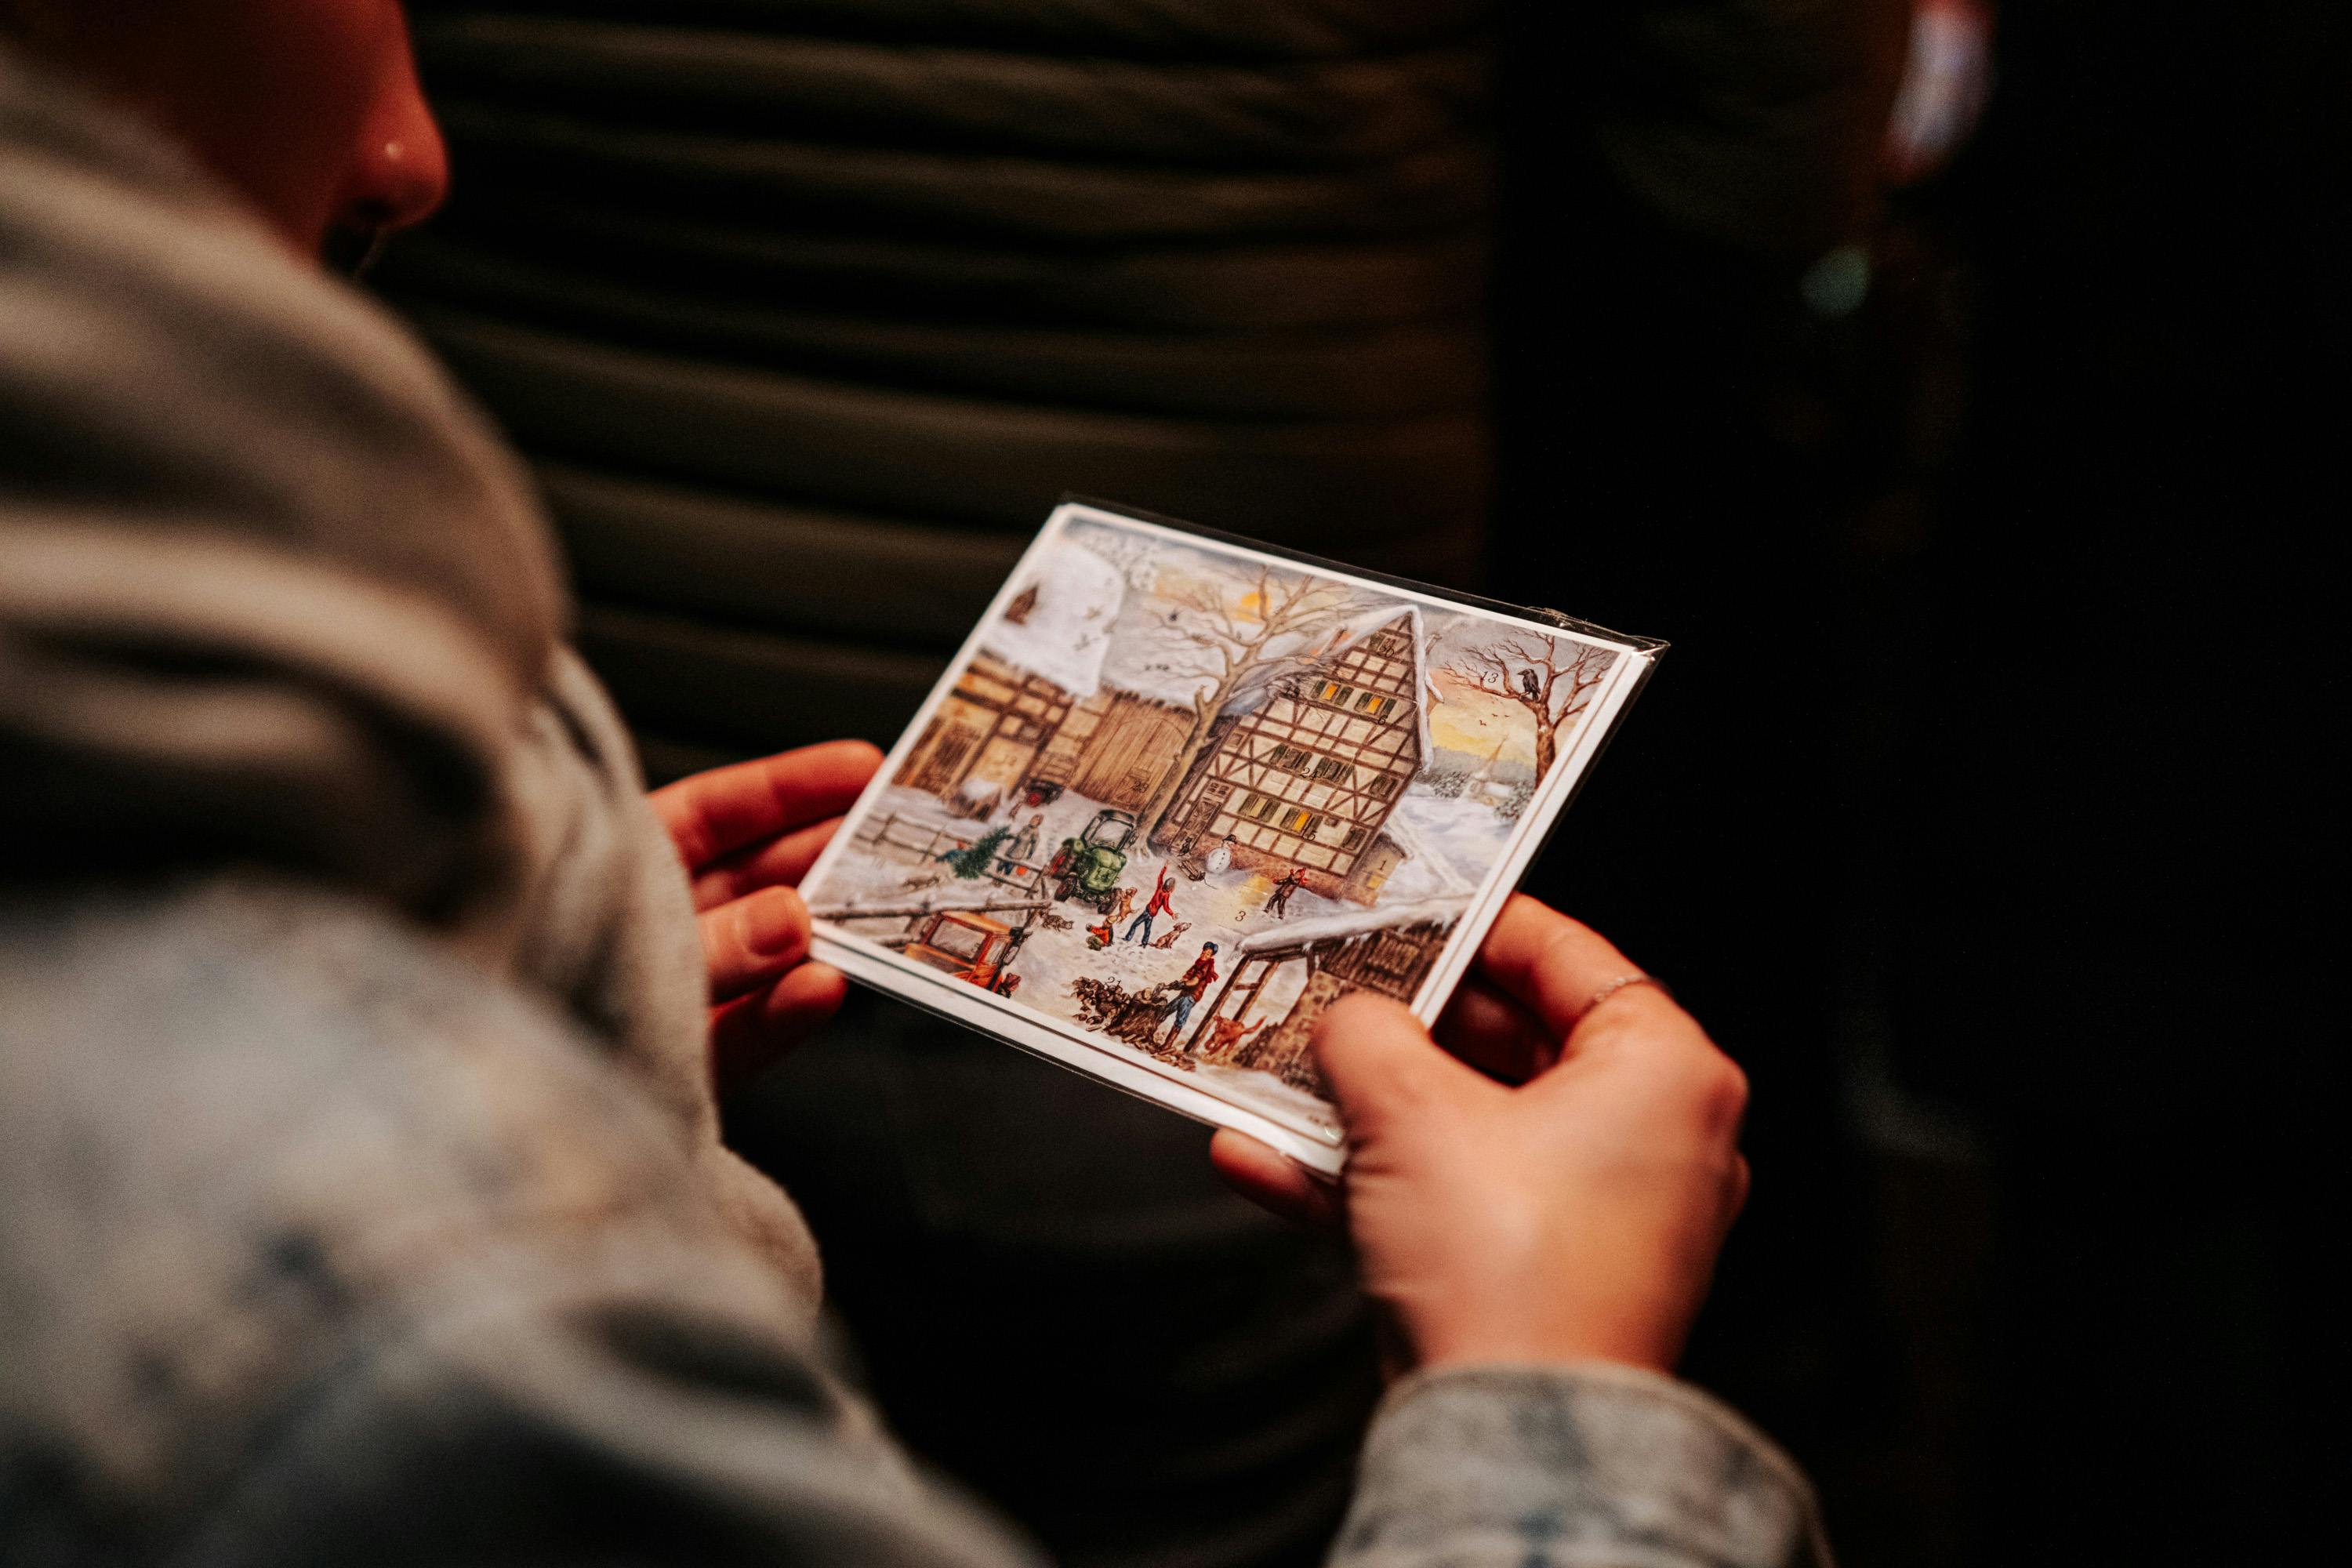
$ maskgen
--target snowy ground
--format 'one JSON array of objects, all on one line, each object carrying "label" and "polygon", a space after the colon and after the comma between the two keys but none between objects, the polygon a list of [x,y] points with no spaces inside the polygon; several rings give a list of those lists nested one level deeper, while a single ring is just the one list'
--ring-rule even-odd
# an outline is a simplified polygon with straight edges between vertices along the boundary
[{"label": "snowy ground", "polygon": [[[1273,879],[1239,868],[1198,882],[1171,866],[1172,913],[1156,917],[1151,935],[1163,938],[1181,921],[1187,926],[1167,948],[1115,939],[1107,948],[1091,947],[1086,928],[1104,918],[1087,904],[1049,902],[1050,916],[1069,923],[1036,922],[1012,968],[1021,981],[1017,1003],[1067,1025],[1078,1017],[1070,983],[1089,976],[1136,993],[1179,979],[1208,941],[1217,942],[1217,974],[1190,1022],[1196,1027],[1236,961],[1239,939],[1287,923],[1264,910]],[[961,879],[947,866],[911,847],[857,842],[837,861],[822,885],[804,889],[814,906],[964,908],[1023,898],[1029,888],[1049,901],[1053,892],[1034,869],[1013,874],[1013,888],[986,878]],[[969,844],[998,826],[1021,829],[1032,815],[1042,816],[1035,868],[1091,821],[1100,804],[1071,794],[1043,809],[1018,805],[985,821],[958,818],[929,794],[896,785],[887,790],[864,826],[868,835],[887,813],[896,818],[891,837],[923,842],[934,830]],[[1401,893],[1424,881],[1474,880],[1502,842],[1492,810],[1474,803],[1430,799],[1433,812],[1414,810],[1414,826],[1449,868],[1402,866],[1391,889]],[[1337,1123],[1328,1104],[1256,1069],[1192,1063],[1187,1081],[1290,1125],[1329,1131]],[[1285,1016],[1305,981],[1305,965],[1290,964],[1266,986],[1245,1021],[1250,1026]],[[1134,910],[1147,903],[1164,859],[1137,841],[1120,882],[1135,890]],[[1361,910],[1358,905],[1326,900],[1300,888],[1288,901],[1287,922]],[[846,921],[848,929],[877,938],[906,930],[902,917]],[[1154,1060],[1148,1051],[1097,1032],[1088,1037],[1100,1047]],[[1114,934],[1123,939],[1134,921],[1131,913]],[[1000,912],[995,918],[1018,926],[1019,916]],[[1159,1037],[1164,1051],[1171,1042],[1164,1026]]]}]

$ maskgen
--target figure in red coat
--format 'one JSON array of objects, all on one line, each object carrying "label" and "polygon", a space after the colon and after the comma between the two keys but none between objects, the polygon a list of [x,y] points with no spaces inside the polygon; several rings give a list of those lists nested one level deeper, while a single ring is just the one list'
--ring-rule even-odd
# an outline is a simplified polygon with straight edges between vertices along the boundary
[{"label": "figure in red coat", "polygon": [[1172,1012],[1177,1021],[1169,1039],[1171,1044],[1182,1034],[1191,1014],[1208,986],[1217,978],[1218,973],[1213,961],[1218,947],[1213,941],[1203,944],[1199,955],[1177,983],[1161,1013],[1163,1020]]},{"label": "figure in red coat", "polygon": [[[1169,897],[1172,885],[1169,865],[1163,864],[1159,870],[1155,889],[1147,906],[1129,927],[1123,940],[1148,945],[1150,940],[1152,921],[1157,913],[1165,911],[1173,914]],[[1137,934],[1139,930],[1143,933],[1139,939]]]}]

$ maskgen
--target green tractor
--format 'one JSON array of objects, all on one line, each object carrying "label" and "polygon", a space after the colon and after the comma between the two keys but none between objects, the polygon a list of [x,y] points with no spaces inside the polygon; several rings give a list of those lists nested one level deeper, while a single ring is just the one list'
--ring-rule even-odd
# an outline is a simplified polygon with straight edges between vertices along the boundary
[{"label": "green tractor", "polygon": [[1106,808],[1098,812],[1080,835],[1064,840],[1048,868],[1056,880],[1056,899],[1092,904],[1098,911],[1108,912],[1116,900],[1118,880],[1128,864],[1128,850],[1137,834],[1137,821],[1131,814]]}]

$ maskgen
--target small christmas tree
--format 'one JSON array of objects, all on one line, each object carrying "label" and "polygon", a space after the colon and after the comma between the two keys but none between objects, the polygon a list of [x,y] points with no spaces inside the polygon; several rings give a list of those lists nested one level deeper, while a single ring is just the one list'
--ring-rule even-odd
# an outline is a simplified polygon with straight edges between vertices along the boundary
[{"label": "small christmas tree", "polygon": [[969,847],[950,853],[942,858],[961,879],[972,879],[983,875],[1000,847],[1010,835],[1010,826],[997,826]]}]

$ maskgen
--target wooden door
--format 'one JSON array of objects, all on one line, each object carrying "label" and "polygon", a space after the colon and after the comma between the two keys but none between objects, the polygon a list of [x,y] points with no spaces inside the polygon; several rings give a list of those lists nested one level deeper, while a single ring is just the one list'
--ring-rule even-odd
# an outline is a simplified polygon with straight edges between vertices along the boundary
[{"label": "wooden door", "polygon": [[936,742],[913,782],[914,787],[944,795],[952,792],[961,776],[961,764],[981,739],[981,731],[951,720],[941,726]]},{"label": "wooden door", "polygon": [[1226,781],[1212,780],[1204,784],[1188,813],[1185,826],[1203,852],[1214,846],[1210,833],[1216,819],[1223,810],[1234,786]]},{"label": "wooden door", "polygon": [[1102,726],[1074,786],[1078,793],[1108,805],[1130,811],[1139,809],[1174,763],[1184,738],[1184,726],[1171,715],[1129,708],[1117,710]]}]

